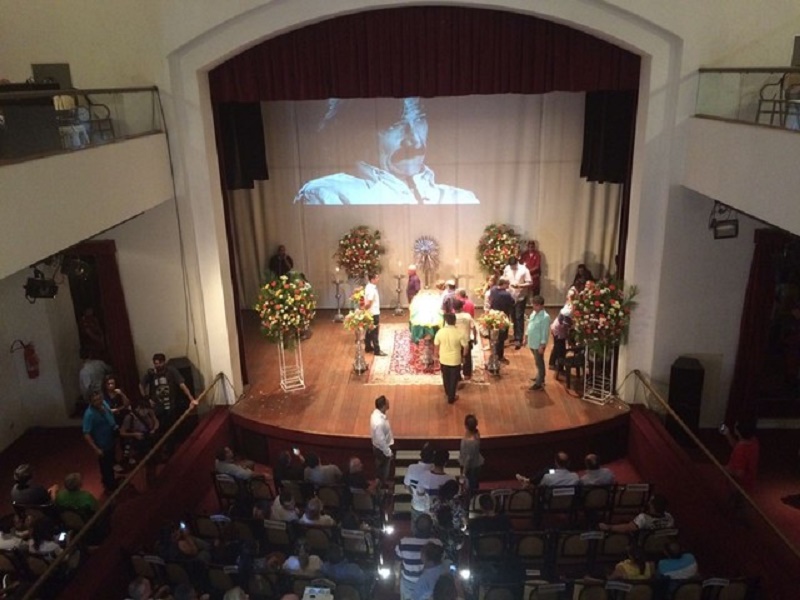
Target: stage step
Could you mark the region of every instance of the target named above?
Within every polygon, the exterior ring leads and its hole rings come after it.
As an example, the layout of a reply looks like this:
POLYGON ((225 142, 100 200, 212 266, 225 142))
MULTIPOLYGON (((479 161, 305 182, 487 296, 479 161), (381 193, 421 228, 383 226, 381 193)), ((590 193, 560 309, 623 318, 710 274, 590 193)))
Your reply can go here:
POLYGON ((420 451, 416 450, 398 450, 395 454, 395 459, 396 463, 404 462, 405 463, 414 463, 419 461, 420 457, 420 451))

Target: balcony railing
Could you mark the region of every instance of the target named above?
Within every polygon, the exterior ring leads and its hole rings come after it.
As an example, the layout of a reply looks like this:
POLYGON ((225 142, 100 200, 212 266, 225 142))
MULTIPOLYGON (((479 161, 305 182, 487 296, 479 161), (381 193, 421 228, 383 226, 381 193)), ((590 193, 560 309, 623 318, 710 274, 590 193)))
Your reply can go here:
POLYGON ((761 67, 759 68, 700 68, 696 107, 696 116, 717 118, 792 130, 800 132, 800 67, 761 67))
POLYGON ((55 85, 43 84, 0 84, 0 165, 14 162, 80 150, 134 137, 163 131, 162 112, 158 88, 148 87, 76 90, 57 90, 55 85))

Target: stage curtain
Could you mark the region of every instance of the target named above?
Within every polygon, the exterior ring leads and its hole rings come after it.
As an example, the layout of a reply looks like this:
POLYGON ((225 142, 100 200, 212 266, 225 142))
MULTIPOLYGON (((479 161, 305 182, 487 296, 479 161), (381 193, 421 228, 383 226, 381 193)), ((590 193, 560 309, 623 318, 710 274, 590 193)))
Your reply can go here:
POLYGON ((237 55, 209 72, 213 103, 277 100, 422 96, 426 97, 508 93, 535 94, 557 91, 638 90, 640 57, 611 44, 566 26, 520 14, 484 9, 427 6, 368 11, 347 15, 310 25, 271 39, 237 55))
POLYGON ((584 124, 583 153, 580 175, 590 181, 621 183, 627 183, 632 156, 637 93, 633 91, 601 91, 599 92, 587 92, 586 97, 584 124))
POLYGON ((268 179, 268 171, 260 103, 243 103, 234 102, 215 105, 215 124, 218 143, 220 171, 223 175, 224 189, 253 189, 254 181, 268 179))
POLYGON ((740 324, 740 333, 733 378, 726 415, 726 420, 731 423, 743 418, 752 418, 757 416, 757 401, 759 377, 764 367, 770 322, 769 313, 774 305, 776 277, 775 268, 777 255, 783 252, 790 236, 783 231, 772 229, 760 229, 755 231, 755 246, 740 324))

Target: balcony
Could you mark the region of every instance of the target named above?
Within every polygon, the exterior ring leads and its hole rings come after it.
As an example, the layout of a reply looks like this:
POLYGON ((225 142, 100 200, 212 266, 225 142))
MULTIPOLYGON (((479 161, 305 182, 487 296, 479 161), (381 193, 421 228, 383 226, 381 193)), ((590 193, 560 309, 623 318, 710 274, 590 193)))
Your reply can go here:
POLYGON ((800 68, 766 67, 742 69, 700 69, 695 117, 689 120, 682 185, 752 216, 796 234, 800 234, 800 205, 797 201, 797 191, 800 187, 800 169, 796 168, 800 151, 800 68))
POLYGON ((173 197, 172 179, 162 110, 157 88, 74 90, 19 89, 30 85, 0 85, 0 187, 4 190, 0 215, 0 279, 39 260, 129 219, 173 197))

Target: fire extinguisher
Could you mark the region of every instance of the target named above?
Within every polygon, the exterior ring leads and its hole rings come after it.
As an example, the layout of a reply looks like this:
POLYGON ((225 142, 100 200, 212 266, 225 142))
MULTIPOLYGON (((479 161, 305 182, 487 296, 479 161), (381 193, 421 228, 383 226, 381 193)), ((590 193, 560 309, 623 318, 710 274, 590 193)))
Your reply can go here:
POLYGON ((11 353, 18 350, 23 350, 23 356, 28 376, 31 380, 39 377, 39 358, 36 352, 34 344, 31 342, 27 343, 27 344, 18 339, 12 342, 10 350, 11 353))

